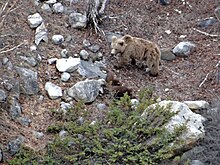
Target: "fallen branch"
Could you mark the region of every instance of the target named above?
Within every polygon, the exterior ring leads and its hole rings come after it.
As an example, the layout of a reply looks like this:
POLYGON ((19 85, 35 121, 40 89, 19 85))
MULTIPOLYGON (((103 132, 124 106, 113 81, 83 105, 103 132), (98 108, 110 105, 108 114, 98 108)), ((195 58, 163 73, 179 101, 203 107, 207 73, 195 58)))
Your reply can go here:
POLYGON ((208 75, 211 73, 209 72, 204 79, 200 84, 199 87, 201 87, 205 82, 206 80, 207 82, 208 75))
POLYGON ((21 6, 19 6, 15 8, 13 7, 17 4, 18 0, 14 2, 11 6, 11 7, 9 7, 7 11, 5 11, 8 6, 10 6, 9 4, 9 0, 2 6, 2 8, 0 10, 0 15, 1 19, 0 24, 0 29, 3 25, 4 21, 9 13, 15 10, 20 7, 21 6))
POLYGON ((2 51, 0 51, 0 54, 6 53, 10 51, 12 51, 17 48, 18 48, 24 44, 25 42, 22 43, 14 47, 7 50, 3 51, 5 48, 1 49, 2 51))
MULTIPOLYGON (((212 71, 209 71, 203 80, 200 84, 199 87, 203 87, 202 86, 205 82, 206 80, 207 82, 208 77, 211 72, 212 71)), ((216 64, 215 69, 216 69, 220 67, 220 61, 216 64)))
POLYGON ((195 28, 192 29, 206 36, 215 37, 220 37, 220 35, 212 34, 210 34, 206 32, 199 30, 195 28))

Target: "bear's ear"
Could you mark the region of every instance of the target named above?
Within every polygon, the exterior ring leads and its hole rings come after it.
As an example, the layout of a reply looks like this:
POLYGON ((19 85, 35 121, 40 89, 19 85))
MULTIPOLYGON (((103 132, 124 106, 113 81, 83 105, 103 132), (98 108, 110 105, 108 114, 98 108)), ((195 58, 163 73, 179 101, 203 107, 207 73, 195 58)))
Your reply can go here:
POLYGON ((112 36, 112 42, 114 42, 118 39, 117 38, 116 36, 112 36))
POLYGON ((128 35, 125 35, 124 38, 125 43, 128 43, 132 41, 132 36, 128 35))

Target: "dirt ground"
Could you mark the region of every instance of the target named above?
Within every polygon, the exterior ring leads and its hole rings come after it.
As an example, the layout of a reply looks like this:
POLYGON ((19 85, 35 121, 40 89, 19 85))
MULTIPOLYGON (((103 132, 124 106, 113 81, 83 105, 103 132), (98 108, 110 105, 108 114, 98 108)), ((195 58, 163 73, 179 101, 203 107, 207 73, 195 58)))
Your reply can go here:
MULTIPOLYGON (((182 41, 190 41, 196 44, 196 51, 190 54, 188 58, 177 58, 172 61, 161 61, 160 72, 159 77, 150 77, 145 71, 133 66, 119 70, 114 69, 111 60, 109 53, 109 44, 106 40, 105 36, 95 33, 94 29, 90 27, 82 30, 78 30, 67 26, 68 20, 67 14, 56 14, 42 12, 40 8, 35 6, 32 1, 25 0, 18 0, 9 3, 15 9, 7 14, 0 29, 0 59, 7 57, 15 65, 21 65, 16 55, 23 54, 27 55, 31 54, 29 49, 34 40, 34 30, 30 28, 27 22, 28 15, 38 12, 42 15, 49 32, 49 42, 40 44, 38 48, 38 52, 43 58, 41 63, 33 69, 38 72, 40 91, 38 96, 27 96, 21 95, 20 102, 23 109, 23 115, 31 119, 32 123, 29 127, 25 127, 16 122, 11 120, 5 112, 1 114, 1 119, 5 122, 0 122, 1 142, 4 145, 8 143, 9 139, 19 134, 25 136, 25 144, 36 149, 42 149, 48 141, 52 139, 51 135, 45 134, 44 138, 39 140, 34 137, 32 133, 33 130, 45 133, 47 126, 53 123, 54 120, 48 110, 59 108, 61 100, 52 101, 48 98, 44 89, 45 82, 50 81, 55 83, 64 89, 71 86, 78 81, 84 79, 79 76, 72 74, 71 79, 68 83, 64 83, 59 80, 60 74, 56 70, 54 66, 47 64, 47 59, 55 57, 60 58, 60 53, 63 48, 52 44, 51 37, 55 34, 60 34, 65 37, 72 36, 72 41, 63 46, 72 54, 78 53, 82 48, 83 39, 88 39, 91 43, 95 43, 99 44, 108 68, 112 70, 125 85, 133 89, 134 95, 141 89, 147 87, 153 87, 156 95, 163 99, 170 99, 179 101, 192 100, 205 100, 209 102, 213 105, 220 100, 220 68, 215 68, 220 58, 220 46, 219 42, 220 36, 220 22, 206 28, 202 28, 198 27, 198 21, 210 17, 215 17, 214 10, 220 4, 219 0, 207 0, 203 1, 191 0, 174 0, 168 5, 164 6, 160 4, 155 0, 151 0, 147 1, 143 0, 118 0, 110 1, 108 5, 100 27, 105 33, 110 32, 130 35, 151 40, 157 43, 160 48, 172 48, 182 41), (10 49, 20 44, 25 41, 29 41, 28 42, 6 53, 1 53, 1 51, 10 49), (219 35, 218 37, 213 37, 197 32, 194 28, 205 32, 209 34, 219 35), (45 98, 41 103, 38 98, 42 94, 45 98), (200 88, 199 86, 208 74, 208 78, 200 88), (167 34, 165 30, 170 30, 172 34, 167 34), (186 35, 184 39, 180 38, 181 35, 186 35)), ((107 103, 110 96, 103 95, 98 97, 92 105, 88 105, 88 110, 93 111, 91 118, 95 118, 99 115, 97 110, 94 105, 97 103, 107 103)), ((79 4, 73 4, 70 6, 68 1, 63 1, 63 4, 71 9, 79 12, 83 12, 83 6, 79 4)), ((15 75, 15 73, 10 73, 1 69, 0 75, 15 75)), ((5 4, 1 1, 0 5, 5 4)))

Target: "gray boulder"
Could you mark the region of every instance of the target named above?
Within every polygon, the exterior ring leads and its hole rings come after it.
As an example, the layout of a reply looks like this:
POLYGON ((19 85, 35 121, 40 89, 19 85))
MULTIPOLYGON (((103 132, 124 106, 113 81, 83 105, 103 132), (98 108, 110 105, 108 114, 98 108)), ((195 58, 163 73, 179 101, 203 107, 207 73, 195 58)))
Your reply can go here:
POLYGON ((99 80, 84 80, 86 81, 81 81, 77 83, 67 90, 68 94, 68 95, 74 98, 78 101, 82 101, 86 103, 89 103, 94 101, 99 94, 99 92, 102 88, 102 86, 103 82, 99 80))
POLYGON ((37 62, 35 58, 33 57, 21 56, 19 57, 33 67, 37 65, 37 62))
POLYGON ((203 100, 199 100, 197 101, 184 101, 183 103, 185 104, 192 110, 207 109, 209 108, 209 103, 203 100))
POLYGON ((195 50, 196 46, 196 45, 190 42, 186 41, 187 42, 181 42, 173 49, 173 53, 177 56, 182 57, 187 57, 195 50))
POLYGON ((18 74, 19 74, 21 82, 20 80, 20 84, 21 90, 24 94, 26 94, 30 95, 37 94, 39 90, 38 82, 38 79, 37 72, 31 70, 26 68, 19 67, 15 67, 18 74))
POLYGON ((8 149, 9 153, 13 156, 14 155, 19 151, 21 146, 24 141, 24 137, 23 136, 19 136, 15 139, 11 140, 8 144, 8 149))
POLYGON ((87 17, 84 15, 80 13, 71 13, 69 16, 69 23, 73 28, 82 29, 80 28, 85 28, 87 24, 87 17))
POLYGON ((101 71, 99 66, 90 61, 85 61, 81 60, 80 63, 78 70, 79 74, 88 78, 94 78, 99 77, 103 79, 107 78, 106 77, 106 74, 101 71))

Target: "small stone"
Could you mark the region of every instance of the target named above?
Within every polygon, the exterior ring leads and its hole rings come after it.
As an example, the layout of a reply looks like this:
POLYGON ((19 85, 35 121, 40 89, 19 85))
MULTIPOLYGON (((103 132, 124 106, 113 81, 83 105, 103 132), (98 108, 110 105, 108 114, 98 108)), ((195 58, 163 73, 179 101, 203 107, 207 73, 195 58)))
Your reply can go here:
POLYGON ((169 90, 169 88, 165 88, 165 90, 163 91, 168 92, 169 90))
POLYGON ((80 28, 85 28, 87 24, 87 17, 84 15, 80 13, 71 13, 69 17, 69 23, 73 28, 82 29, 80 28))
POLYGON ((55 3, 53 6, 53 11, 54 9, 55 13, 63 13, 64 11, 64 6, 60 3, 55 3))
POLYGON ((4 57, 2 60, 2 64, 5 65, 6 65, 9 60, 7 57, 4 57))
POLYGON ((68 56, 68 51, 65 49, 63 49, 60 54, 61 54, 62 59, 63 58, 67 58, 68 56))
POLYGON ((71 35, 69 35, 67 36, 65 41, 68 42, 73 41, 73 39, 71 35))
POLYGON ((47 12, 51 12, 52 11, 49 5, 50 4, 43 4, 41 7, 42 10, 47 12))
POLYGON ((0 90, 0 102, 2 102, 6 101, 7 96, 6 95, 5 91, 1 89, 0 90))
POLYGON ((188 36, 186 35, 180 35, 179 38, 182 39, 186 38, 188 36))
POLYGON ((66 112, 73 107, 72 106, 70 103, 62 102, 60 104, 60 109, 64 112, 66 112))
POLYGON ((167 5, 171 3, 171 0, 160 0, 160 3, 163 5, 167 5))
POLYGON ((96 121, 92 121, 89 125, 91 125, 91 126, 96 124, 96 121))
POLYGON ((106 104, 100 103, 102 104, 97 104, 97 109, 100 110, 105 110, 107 108, 106 104))
POLYGON ((30 119, 26 117, 22 117, 18 118, 19 123, 24 126, 30 126, 31 122, 32 122, 31 119, 30 119))
POLYGON ((53 35, 52 38, 53 43, 57 45, 59 45, 63 43, 64 41, 64 37, 61 35, 53 35))
POLYGON ((68 134, 68 132, 64 130, 62 130, 59 132, 59 136, 62 138, 66 137, 68 134))
POLYGON ((88 47, 88 48, 91 52, 96 53, 100 50, 100 46, 98 44, 94 44, 94 45, 88 47))
POLYGON ((3 152, 1 148, 0 149, 0 163, 3 162, 3 152))
POLYGON ((139 104, 139 100, 135 99, 131 99, 131 102, 132 106, 137 106, 139 104))
POLYGON ((162 49, 161 50, 161 60, 171 61, 177 58, 176 57, 174 54, 173 54, 171 49, 164 48, 162 49))
POLYGON ((84 47, 88 47, 92 45, 91 44, 88 40, 84 39, 83 41, 83 45, 84 47))
POLYGON ((210 18, 208 18, 204 20, 200 21, 198 25, 203 28, 206 28, 213 25, 217 22, 218 22, 218 20, 212 17, 210 18))
POLYGON ((169 35, 170 33, 171 35, 171 30, 165 30, 165 33, 169 35))
POLYGON ((48 4, 53 4, 57 2, 57 0, 49 0, 45 2, 48 4))
POLYGON ((38 139, 40 139, 45 135, 41 132, 33 131, 33 135, 38 139))
POLYGON ((78 121, 81 126, 84 122, 84 118, 83 117, 79 117, 77 121, 78 121))
POLYGON ((33 46, 30 46, 30 51, 32 52, 37 50, 37 47, 35 45, 31 45, 33 46))
POLYGON ((49 97, 52 99, 56 99, 60 97, 62 97, 62 91, 61 87, 58 86, 50 82, 47 82, 45 85, 45 89, 48 93, 49 97))
POLYGON ((37 62, 34 57, 31 57, 21 56, 19 57, 33 67, 37 65, 37 62))
POLYGON ((47 60, 48 64, 51 64, 49 65, 54 64, 55 64, 58 59, 56 58, 52 58, 47 60))
POLYGON ((80 54, 81 59, 86 60, 90 59, 89 58, 89 53, 85 50, 81 50, 79 54, 80 54))
POLYGON ((8 91, 10 91, 13 87, 13 85, 12 84, 8 82, 4 82, 3 84, 5 89, 8 91))
POLYGON ((30 15, 28 17, 28 22, 31 28, 35 28, 39 26, 43 21, 43 19, 39 13, 34 13, 36 14, 30 15))
POLYGON ((65 72, 64 71, 61 75, 61 81, 64 81, 65 82, 69 80, 71 76, 69 73, 65 72))

